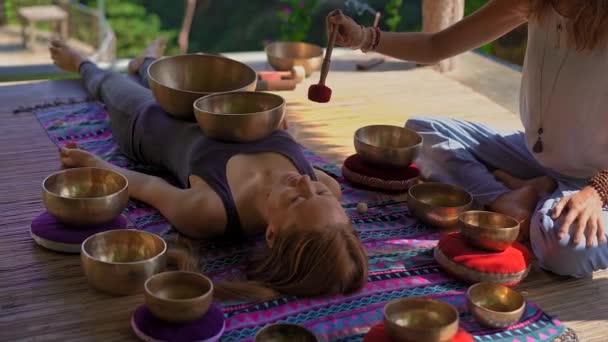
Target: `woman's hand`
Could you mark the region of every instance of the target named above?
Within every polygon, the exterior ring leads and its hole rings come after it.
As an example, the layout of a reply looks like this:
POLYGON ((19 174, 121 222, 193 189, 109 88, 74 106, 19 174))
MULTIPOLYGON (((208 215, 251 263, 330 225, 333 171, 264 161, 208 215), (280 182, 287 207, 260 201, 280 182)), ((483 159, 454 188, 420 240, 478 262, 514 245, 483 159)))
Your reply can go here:
POLYGON ((602 213, 603 203, 598 193, 591 187, 587 187, 573 195, 562 198, 553 209, 552 217, 554 220, 564 214, 565 218, 561 226, 558 231, 558 235, 560 239, 566 236, 571 225, 575 227, 570 233, 574 244, 578 245, 584 236, 586 240, 586 248, 592 248, 594 241, 598 241, 598 245, 605 243, 605 230, 602 213))
POLYGON ((355 48, 362 45, 365 35, 363 28, 351 18, 345 15, 339 10, 331 11, 326 18, 327 34, 329 35, 333 30, 338 29, 338 34, 336 37, 336 44, 349 48, 355 48))

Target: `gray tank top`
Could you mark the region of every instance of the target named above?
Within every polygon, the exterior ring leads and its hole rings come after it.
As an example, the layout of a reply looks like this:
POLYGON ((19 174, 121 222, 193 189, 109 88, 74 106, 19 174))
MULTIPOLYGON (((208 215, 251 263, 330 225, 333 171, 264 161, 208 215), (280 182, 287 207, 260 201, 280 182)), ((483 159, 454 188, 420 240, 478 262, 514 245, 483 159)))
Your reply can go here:
POLYGON ((268 137, 252 143, 243 144, 223 142, 206 137, 196 123, 178 120, 166 114, 156 102, 150 102, 145 104, 138 110, 133 124, 131 141, 134 155, 139 161, 147 164, 161 166, 168 170, 175 178, 181 188, 189 187, 188 177, 192 174, 201 177, 219 196, 226 210, 227 223, 226 230, 228 235, 240 235, 243 231, 234 200, 228 184, 226 173, 226 164, 233 155, 272 152, 282 154, 290 160, 301 174, 309 175, 315 181, 316 177, 312 167, 305 158, 302 148, 286 131, 278 130, 268 137))

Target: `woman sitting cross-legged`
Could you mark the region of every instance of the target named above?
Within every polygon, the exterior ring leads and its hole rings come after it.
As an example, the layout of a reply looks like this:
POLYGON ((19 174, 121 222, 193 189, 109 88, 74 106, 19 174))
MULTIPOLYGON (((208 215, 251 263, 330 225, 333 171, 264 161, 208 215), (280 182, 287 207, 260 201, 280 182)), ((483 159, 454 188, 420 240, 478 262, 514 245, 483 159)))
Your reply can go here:
POLYGON ((161 57, 165 43, 160 40, 153 43, 140 58, 133 60, 129 67, 130 76, 103 71, 61 42, 53 41, 50 50, 54 63, 64 70, 80 73, 88 94, 107 104, 114 138, 123 153, 138 163, 163 167, 175 177, 181 187, 176 187, 160 178, 120 168, 72 144, 60 149, 61 162, 68 167, 100 167, 120 172, 128 178, 130 195, 158 209, 180 233, 193 238, 202 239, 222 236, 235 237, 265 233, 266 245, 253 256, 247 269, 247 280, 216 283, 216 297, 227 299, 266 299, 281 295, 311 296, 348 294, 361 289, 367 282, 367 256, 353 226, 339 202, 341 191, 338 183, 328 175, 312 168, 305 158, 300 146, 285 130, 277 130, 267 138, 248 144, 225 143, 205 137, 196 123, 177 120, 164 112, 146 87, 146 69, 155 57, 161 57))
POLYGON ((477 201, 495 211, 513 216, 522 222, 522 231, 529 234, 531 246, 542 267, 557 274, 578 277, 590 276, 594 271, 608 268, 608 247, 605 227, 608 223, 608 212, 603 209, 608 203, 608 0, 491 0, 479 10, 444 30, 435 33, 383 32, 373 28, 363 28, 351 19, 339 13, 332 13, 328 18, 329 26, 338 29, 337 44, 367 51, 372 50, 411 62, 432 63, 481 46, 496 39, 523 24, 528 23, 527 51, 522 74, 520 114, 524 128, 523 132, 504 133, 476 123, 447 119, 420 117, 410 119, 405 125, 423 135, 424 144, 418 164, 424 177, 434 180, 459 185, 474 195, 477 201))

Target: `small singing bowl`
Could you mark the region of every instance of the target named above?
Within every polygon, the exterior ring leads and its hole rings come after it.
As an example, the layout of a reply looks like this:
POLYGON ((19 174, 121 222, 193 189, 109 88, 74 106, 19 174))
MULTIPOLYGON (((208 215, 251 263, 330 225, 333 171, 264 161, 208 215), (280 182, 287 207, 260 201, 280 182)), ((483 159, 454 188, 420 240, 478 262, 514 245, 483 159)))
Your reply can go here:
POLYGON ((252 142, 266 137, 279 128, 285 114, 285 100, 280 96, 274 94, 262 92, 230 92, 226 93, 209 95, 196 100, 194 104, 194 109, 197 123, 205 135, 213 139, 241 143, 252 142))
POLYGON ((211 280, 203 275, 198 273, 182 271, 174 271, 170 272, 165 272, 154 275, 145 282, 145 301, 148 308, 157 318, 167 322, 187 322, 196 320, 200 318, 208 311, 213 299, 213 284, 211 280))
POLYGON ((459 322, 459 313, 455 308, 447 303, 437 300, 419 297, 413 297, 394 300, 388 303, 384 308, 384 324, 390 337, 396 341, 405 342, 446 342, 451 340, 458 330, 459 322))
POLYGON ((317 337, 309 330, 302 326, 294 324, 281 323, 279 324, 273 324, 266 326, 258 331, 254 338, 254 342, 314 342, 318 341, 317 337))
POLYGON ((129 295, 143 292, 144 284, 148 278, 164 270, 167 262, 166 252, 167 246, 164 240, 159 236, 138 230, 120 229, 98 233, 86 239, 81 246, 81 263, 88 282, 93 288, 113 295, 129 295))
POLYGON ((155 61, 148 67, 148 79, 150 88, 157 101, 166 112, 179 119, 194 121, 194 117, 192 104, 199 98, 210 94, 233 91, 254 91, 257 83, 257 74, 252 68, 245 64, 223 56, 207 54, 187 54, 162 58, 155 61))
POLYGON ((491 251, 498 252, 503 251, 513 244, 517 240, 521 226, 517 220, 509 216, 497 213, 486 211, 469 211, 461 214, 459 218, 461 234, 469 243, 479 248, 491 251))
POLYGON ((302 42, 274 42, 265 47, 268 62, 276 71, 289 71, 295 66, 302 66, 305 70, 306 78, 314 72, 320 69, 323 59, 323 49, 318 45, 302 42))
POLYGON ((460 214, 470 209, 473 199, 471 195, 466 191, 456 186, 440 183, 421 183, 411 187, 408 192, 408 207, 416 217, 426 224, 432 226, 440 228, 450 228, 458 225, 460 214))
POLYGON ((422 146, 422 137, 416 132, 410 129, 404 127, 385 125, 373 125, 360 128, 354 133, 354 146, 357 153, 365 162, 381 167, 407 168, 417 156, 422 146))
POLYGON ((43 201, 47 211, 59 221, 70 226, 89 226, 107 223, 113 220, 121 214, 128 204, 128 182, 125 176, 117 172, 100 168, 86 167, 62 170, 50 175, 43 181, 43 201))
POLYGON ((476 320, 481 324, 490 328, 505 328, 514 324, 521 318, 525 310, 526 303, 524 298, 519 292, 501 284, 489 283, 478 283, 469 287, 467 294, 467 301, 469 309, 476 320))

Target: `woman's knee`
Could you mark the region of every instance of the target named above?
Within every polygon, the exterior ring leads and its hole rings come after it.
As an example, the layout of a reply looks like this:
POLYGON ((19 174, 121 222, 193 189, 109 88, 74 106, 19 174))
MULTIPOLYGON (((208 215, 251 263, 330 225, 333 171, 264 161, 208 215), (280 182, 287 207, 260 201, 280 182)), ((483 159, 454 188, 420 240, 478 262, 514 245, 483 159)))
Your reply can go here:
POLYGON ((608 249, 604 246, 596 246, 592 248, 585 248, 585 241, 575 246, 571 243, 569 234, 563 238, 559 238, 557 231, 562 223, 562 219, 555 220, 551 218, 551 213, 554 201, 551 201, 551 205, 545 205, 533 215, 530 227, 530 240, 533 251, 543 269, 559 275, 579 278, 589 276, 595 271, 608 267, 608 249))
POLYGON ((417 132, 428 132, 432 130, 433 123, 437 121, 437 119, 431 117, 425 116, 414 116, 406 121, 405 127, 417 132))

